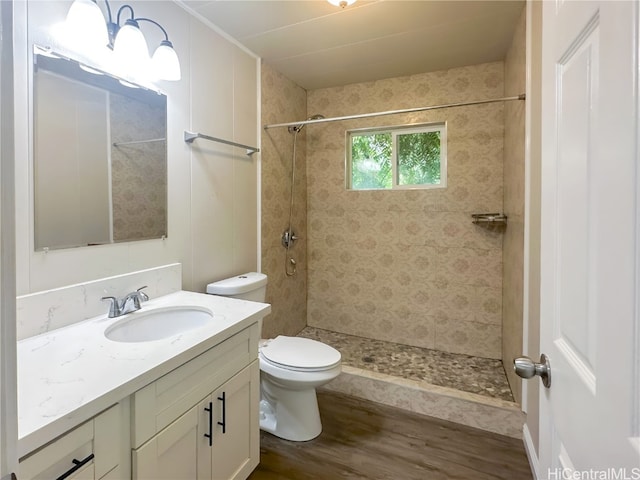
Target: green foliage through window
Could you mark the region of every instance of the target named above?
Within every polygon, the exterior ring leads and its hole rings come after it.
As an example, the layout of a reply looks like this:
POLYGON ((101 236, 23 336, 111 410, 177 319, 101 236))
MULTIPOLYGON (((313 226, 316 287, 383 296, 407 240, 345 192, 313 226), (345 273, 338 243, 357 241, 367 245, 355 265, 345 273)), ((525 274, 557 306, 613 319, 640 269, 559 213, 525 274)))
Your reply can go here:
POLYGON ((350 132, 350 176, 350 189, 385 189, 427 186, 439 186, 443 184, 442 179, 446 150, 444 124, 419 128, 400 128, 384 131, 350 132))
POLYGON ((392 144, 392 137, 390 133, 379 133, 375 134, 356 135, 352 136, 352 185, 354 189, 371 189, 392 188, 392 166, 391 162, 392 144))
POLYGON ((405 185, 440 184, 440 131, 431 132, 403 134, 397 135, 398 149, 398 185, 405 185))

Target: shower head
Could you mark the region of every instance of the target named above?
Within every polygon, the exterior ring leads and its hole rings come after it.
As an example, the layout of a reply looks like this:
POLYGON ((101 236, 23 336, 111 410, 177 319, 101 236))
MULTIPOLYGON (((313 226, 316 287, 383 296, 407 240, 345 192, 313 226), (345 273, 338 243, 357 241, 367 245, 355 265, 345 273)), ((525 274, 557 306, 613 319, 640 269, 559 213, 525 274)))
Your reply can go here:
MULTIPOLYGON (((292 126, 288 127, 289 134, 290 133, 297 133, 299 132, 303 129, 306 124, 298 124, 300 125, 292 126)), ((319 114, 315 114, 307 118, 307 121, 311 120, 315 120, 324 119, 324 115, 319 114)))

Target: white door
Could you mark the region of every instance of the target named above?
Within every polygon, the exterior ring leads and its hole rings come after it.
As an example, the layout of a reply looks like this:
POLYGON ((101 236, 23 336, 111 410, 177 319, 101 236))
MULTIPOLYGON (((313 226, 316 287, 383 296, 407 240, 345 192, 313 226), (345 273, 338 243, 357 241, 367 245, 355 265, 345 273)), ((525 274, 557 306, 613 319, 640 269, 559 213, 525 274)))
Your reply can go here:
POLYGON ((12 79, 13 75, 13 2, 0 2, 0 193, 1 202, 0 209, 0 478, 4 480, 11 477, 12 472, 17 471, 17 409, 16 364, 15 355, 16 351, 15 262, 15 226, 13 210, 14 202, 14 177, 13 106, 14 96, 12 79))
POLYGON ((541 349, 550 359, 552 376, 550 389, 541 388, 540 475, 544 478, 640 478, 640 381, 639 332, 640 232, 637 143, 638 85, 638 1, 590 1, 556 0, 543 3, 542 72, 542 185, 541 280, 541 349), (609 476, 570 476, 558 469, 607 472, 609 476), (623 471, 629 476, 611 476, 623 471))

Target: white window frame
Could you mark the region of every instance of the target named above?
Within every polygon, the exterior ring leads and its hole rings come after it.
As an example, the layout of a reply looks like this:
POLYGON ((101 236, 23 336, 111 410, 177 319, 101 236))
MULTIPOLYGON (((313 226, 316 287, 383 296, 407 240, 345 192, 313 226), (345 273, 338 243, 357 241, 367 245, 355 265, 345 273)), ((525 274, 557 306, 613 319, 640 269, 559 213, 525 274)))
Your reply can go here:
POLYGON ((346 131, 346 139, 345 172, 346 188, 351 191, 381 191, 427 189, 433 189, 446 188, 447 184, 447 122, 435 122, 433 123, 402 125, 383 127, 353 129, 346 131), (436 132, 440 132, 440 183, 436 184, 422 184, 398 185, 398 179, 397 136, 407 134, 436 132), (375 133, 390 133, 392 137, 392 150, 391 154, 392 172, 392 184, 391 188, 370 188, 364 189, 352 187, 352 135, 374 134, 375 133))

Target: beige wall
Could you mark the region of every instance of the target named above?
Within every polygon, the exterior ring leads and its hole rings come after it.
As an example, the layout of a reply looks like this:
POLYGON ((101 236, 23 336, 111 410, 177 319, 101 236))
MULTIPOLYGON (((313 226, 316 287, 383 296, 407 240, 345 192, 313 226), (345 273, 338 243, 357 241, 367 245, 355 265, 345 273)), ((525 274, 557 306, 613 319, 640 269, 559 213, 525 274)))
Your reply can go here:
MULTIPOLYGON (((272 313, 264 319, 262 336, 268 338, 281 334, 294 335, 306 326, 307 308, 307 221, 306 128, 296 137, 296 176, 294 194, 293 230, 300 239, 289 252, 297 263, 297 274, 288 278, 285 273, 285 250, 281 243, 281 237, 288 225, 290 198, 293 137, 286 128, 274 128, 262 132, 262 272, 268 275, 267 300, 272 306, 272 313)), ((262 89, 262 124, 291 122, 306 118, 307 104, 307 92, 263 62, 261 79, 262 89)))
MULTIPOLYGON (((505 231, 503 246, 503 318, 502 341, 502 359, 510 386, 516 400, 519 404, 522 400, 521 379, 515 375, 512 367, 513 359, 522 354, 523 326, 524 235, 524 186, 525 164, 525 102, 515 101, 505 103, 504 177, 504 211, 508 218, 508 226, 505 231)), ((526 84, 526 10, 523 8, 511 45, 505 59, 505 96, 515 96, 525 92, 526 84)))
MULTIPOLYGON (((527 4, 529 19, 528 23, 527 44, 529 61, 528 70, 527 103, 527 115, 529 120, 528 141, 529 146, 528 159, 528 180, 529 194, 527 199, 528 233, 528 288, 526 293, 528 297, 526 315, 527 342, 525 354, 536 360, 540 356, 540 242, 541 220, 540 216, 541 200, 541 125, 542 121, 541 106, 541 64, 542 2, 532 1, 527 4)), ((526 399, 526 425, 534 447, 539 453, 539 398, 541 381, 528 381, 526 399)))
MULTIPOLYGON (((259 155, 247 156, 246 150, 204 140, 196 140, 191 148, 182 142, 182 147, 189 157, 183 161, 190 166, 190 183, 183 200, 188 202, 188 230, 184 238, 188 242, 183 249, 185 259, 188 263, 188 271, 183 270, 183 277, 188 289, 203 292, 209 282, 258 269, 258 207, 259 155)), ((194 18, 189 19, 189 36, 191 44, 199 46, 190 51, 191 76, 188 103, 191 107, 189 124, 193 131, 251 146, 258 146, 258 116, 259 60, 194 18), (207 54, 203 55, 202 45, 206 45, 207 54)), ((185 122, 172 137, 182 138, 185 122)), ((172 223, 177 219, 169 213, 170 234, 172 223)))
MULTIPOLYGON (((499 103, 353 121, 313 125, 308 128, 307 171, 308 175, 309 257, 308 321, 309 325, 367 337, 461 353, 496 358, 501 358, 502 275, 502 234, 471 224, 471 212, 501 212, 503 199, 503 168, 504 106, 499 103), (445 121, 448 129, 448 184, 446 189, 399 191, 346 191, 345 186, 345 129, 445 121)), ((502 97, 504 67, 502 61, 436 72, 312 91, 308 93, 308 113, 322 113, 327 117, 502 97)))
MULTIPOLYGON (((165 27, 180 58, 182 78, 179 82, 158 82, 156 87, 167 94, 168 164, 168 237, 164 240, 150 240, 34 253, 33 228, 33 201, 30 189, 31 177, 31 44, 51 45, 57 51, 99 67, 106 68, 93 58, 63 43, 54 34, 53 25, 64 21, 69 5, 69 1, 31 2, 15 2, 15 96, 17 279, 17 291, 19 295, 177 262, 182 263, 183 287, 202 292, 207 282, 258 268, 258 155, 248 158, 243 150, 198 140, 191 147, 183 141, 183 131, 188 129, 250 145, 258 145, 258 89, 259 63, 257 58, 231 42, 172 2, 158 1, 133 1, 136 16, 153 18, 165 27), (206 45, 206 55, 199 49, 190 46, 206 45)), ((143 29, 150 45, 158 45, 163 37, 159 29, 143 29)), ((122 2, 112 2, 112 8, 117 9, 122 2)), ((139 78, 129 78, 140 83, 139 78)))

